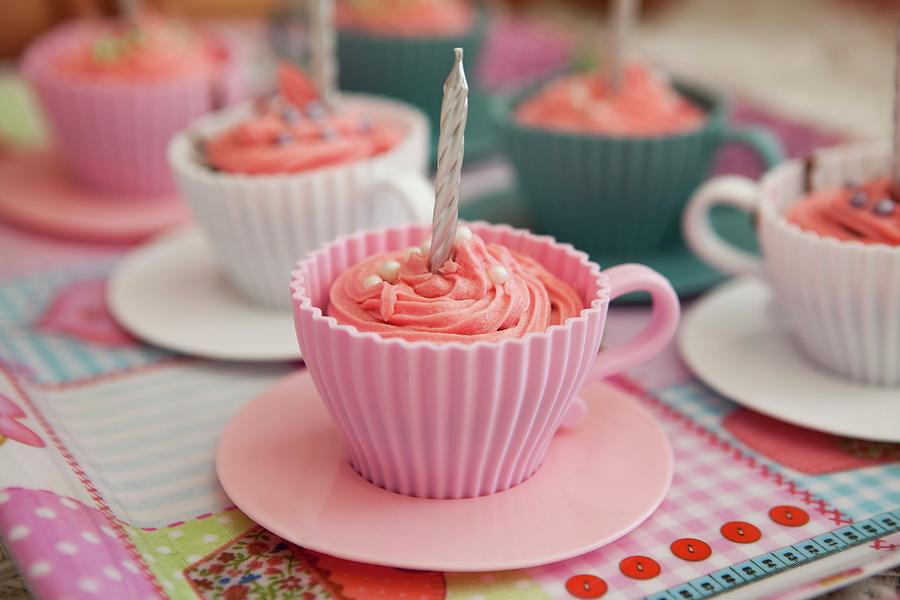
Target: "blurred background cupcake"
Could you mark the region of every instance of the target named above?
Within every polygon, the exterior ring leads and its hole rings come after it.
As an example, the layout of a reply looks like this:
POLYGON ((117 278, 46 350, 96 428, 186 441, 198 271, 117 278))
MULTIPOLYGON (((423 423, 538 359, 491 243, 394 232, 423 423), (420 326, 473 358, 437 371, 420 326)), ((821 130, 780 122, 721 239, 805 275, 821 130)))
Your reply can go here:
POLYGON ((679 241, 678 218, 690 194, 707 176, 719 147, 728 142, 747 143, 769 167, 781 159, 782 153, 776 138, 759 129, 734 129, 726 123, 726 105, 714 94, 689 85, 672 83, 663 75, 638 62, 624 67, 621 82, 614 90, 605 72, 585 72, 565 76, 496 106, 495 118, 502 147, 514 167, 521 197, 529 211, 533 227, 587 251, 605 264, 638 252, 665 248, 679 241))
POLYGON ((425 177, 430 139, 428 120, 418 109, 396 100, 362 95, 343 95, 326 104, 311 81, 298 69, 285 63, 279 69, 279 92, 275 96, 212 113, 192 123, 189 129, 178 134, 172 141, 168 154, 181 192, 212 245, 229 280, 246 299, 268 308, 289 308, 288 274, 299 258, 338 235, 394 223, 428 221, 433 203, 433 189, 425 177))
POLYGON ((138 197, 165 194, 175 190, 166 159, 166 147, 171 137, 193 119, 241 96, 240 76, 234 51, 225 38, 150 12, 132 18, 79 20, 57 27, 34 41, 27 49, 21 61, 22 73, 34 90, 48 122, 55 149, 67 170, 79 183, 98 191, 122 193, 138 197))
MULTIPOLYGON (((463 47, 469 65, 478 65, 487 23, 486 16, 468 0, 338 0, 338 52, 340 63, 340 86, 345 90, 367 92, 401 99, 421 108, 431 119, 433 132, 438 130, 441 98, 433 90, 440 90, 447 70, 452 48, 463 47)), ((491 150, 492 139, 487 98, 478 78, 473 76, 470 80, 469 113, 466 137, 467 159, 491 150)))

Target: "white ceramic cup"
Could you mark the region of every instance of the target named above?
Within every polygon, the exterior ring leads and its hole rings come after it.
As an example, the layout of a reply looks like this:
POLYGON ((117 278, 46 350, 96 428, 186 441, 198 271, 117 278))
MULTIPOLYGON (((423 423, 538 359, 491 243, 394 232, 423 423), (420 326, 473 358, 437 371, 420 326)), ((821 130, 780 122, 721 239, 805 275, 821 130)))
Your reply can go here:
POLYGON ((891 151, 889 144, 868 142, 817 151, 808 162, 794 159, 769 170, 758 183, 741 177, 729 176, 714 178, 699 189, 690 200, 682 220, 684 236, 691 250, 704 261, 726 273, 758 276, 768 282, 773 292, 770 312, 809 358, 826 370, 861 383, 884 386, 900 386, 900 247, 843 241, 798 228, 783 215, 810 190, 834 188, 849 182, 864 182, 890 173, 891 151), (710 210, 717 205, 729 205, 755 215, 762 258, 734 246, 719 236, 710 224, 710 210))
POLYGON ((169 158, 180 192, 192 209, 197 222, 210 241, 228 278, 246 298, 264 307, 290 309, 290 271, 309 252, 339 236, 363 229, 406 223, 425 223, 431 220, 434 199, 432 183, 425 178, 430 140, 429 124, 423 112, 401 102, 372 96, 348 95, 341 100, 351 109, 364 111, 367 115, 407 130, 403 140, 386 152, 373 157, 295 174, 253 175, 217 172, 203 165, 195 151, 194 136, 208 137, 229 127, 247 116, 253 105, 246 104, 200 118, 172 139, 169 149, 169 158))

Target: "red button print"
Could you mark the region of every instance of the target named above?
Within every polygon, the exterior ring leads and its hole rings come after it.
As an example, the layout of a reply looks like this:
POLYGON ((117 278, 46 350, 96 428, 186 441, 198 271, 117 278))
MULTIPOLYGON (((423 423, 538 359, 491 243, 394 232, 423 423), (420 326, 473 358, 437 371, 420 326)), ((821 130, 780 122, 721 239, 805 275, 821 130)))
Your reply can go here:
POLYGON ((585 599, 593 599, 600 598, 605 595, 608 590, 608 586, 604 580, 599 577, 592 575, 577 575, 568 579, 566 583, 566 589, 574 597, 585 599))
POLYGON ((733 521, 724 524, 720 530, 721 534, 727 539, 736 543, 752 543, 758 541, 761 537, 761 531, 755 526, 749 523, 741 521, 733 521))
POLYGON ((772 508, 769 512, 770 518, 776 523, 784 526, 793 527, 803 526, 809 522, 809 516, 807 512, 798 507, 787 505, 780 505, 772 508))
POLYGON ((661 569, 659 564, 654 560, 645 556, 633 556, 625 558, 621 561, 619 567, 621 572, 630 578, 643 580, 653 578, 659 575, 661 569))
POLYGON ((679 558, 688 561, 701 561, 709 558, 712 552, 709 545, 701 540, 694 538, 680 538, 671 544, 671 550, 674 555, 679 558))

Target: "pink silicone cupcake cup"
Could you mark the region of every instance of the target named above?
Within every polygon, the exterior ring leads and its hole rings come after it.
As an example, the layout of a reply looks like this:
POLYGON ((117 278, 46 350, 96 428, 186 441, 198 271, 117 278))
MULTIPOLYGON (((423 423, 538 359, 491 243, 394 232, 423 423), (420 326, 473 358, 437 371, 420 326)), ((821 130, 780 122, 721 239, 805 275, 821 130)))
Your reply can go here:
POLYGON ((292 281, 295 322, 300 348, 319 393, 343 437, 352 467, 365 479, 385 489, 406 495, 434 498, 466 498, 500 492, 525 481, 541 467, 556 430, 583 411, 576 399, 577 390, 589 380, 598 380, 645 362, 669 343, 679 320, 679 302, 667 279, 643 265, 621 265, 603 272, 583 253, 549 238, 499 224, 473 223, 472 230, 482 238, 535 258, 582 295, 586 307, 578 317, 523 338, 473 344, 412 342, 365 333, 325 315, 330 285, 338 274, 369 255, 421 244, 430 234, 430 225, 417 225, 356 233, 336 240, 300 262, 292 281), (652 319, 644 331, 622 347, 598 353, 610 299, 638 290, 648 291, 653 299, 652 319))
POLYGON ((42 37, 27 50, 22 62, 22 72, 34 89, 52 130, 56 150, 73 178, 88 187, 102 191, 148 196, 174 193, 174 182, 168 166, 166 151, 170 138, 194 119, 223 103, 228 103, 240 97, 241 91, 235 57, 229 52, 225 40, 212 40, 228 55, 214 77, 201 75, 156 82, 89 81, 60 73, 55 63, 61 55, 82 43, 103 26, 101 22, 89 21, 65 25, 42 37))

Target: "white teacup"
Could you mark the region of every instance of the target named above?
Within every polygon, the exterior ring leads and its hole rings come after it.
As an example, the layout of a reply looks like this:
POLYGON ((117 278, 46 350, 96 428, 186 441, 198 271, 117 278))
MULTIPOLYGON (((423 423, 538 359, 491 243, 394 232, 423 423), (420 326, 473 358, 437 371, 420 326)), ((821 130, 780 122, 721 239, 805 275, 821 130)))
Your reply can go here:
POLYGON ((792 160, 771 169, 757 183, 741 177, 729 176, 714 178, 699 189, 691 199, 681 221, 685 238, 692 251, 711 265, 727 273, 755 275, 767 281, 773 291, 771 311, 808 356, 820 366, 839 375, 869 385, 900 386, 900 247, 839 240, 799 228, 784 217, 785 213, 811 190, 834 188, 850 182, 862 182, 889 174, 892 153, 889 144, 869 142, 842 146, 816 152, 808 161, 792 160), (755 215, 762 258, 730 245, 711 228, 710 211, 717 204, 730 205, 755 215))
POLYGON ((297 261, 311 251, 339 236, 363 229, 407 223, 430 222, 433 208, 433 185, 425 178, 430 146, 429 125, 423 112, 402 102, 379 97, 354 94, 341 97, 345 105, 404 130, 406 134, 396 146, 376 156, 298 173, 255 175, 216 172, 202 163, 194 146, 194 136, 208 137, 229 127, 246 117, 252 110, 252 104, 247 104, 204 116, 173 138, 169 148, 169 160, 181 193, 194 212, 196 221, 209 239, 228 278, 245 297, 262 306, 287 309, 291 306, 289 287, 290 273, 297 261))

